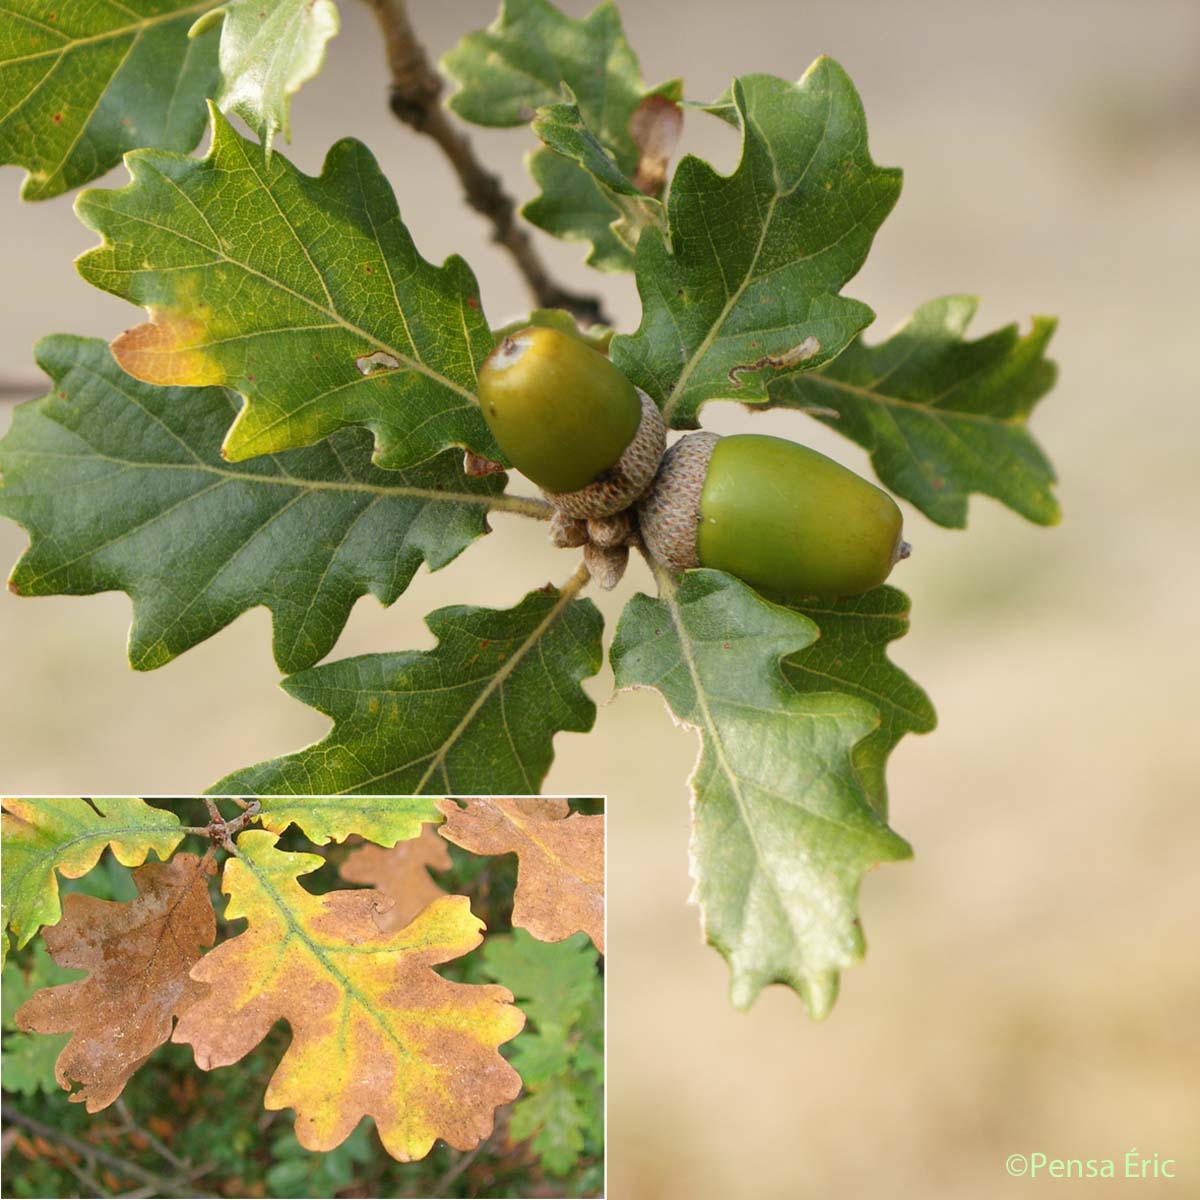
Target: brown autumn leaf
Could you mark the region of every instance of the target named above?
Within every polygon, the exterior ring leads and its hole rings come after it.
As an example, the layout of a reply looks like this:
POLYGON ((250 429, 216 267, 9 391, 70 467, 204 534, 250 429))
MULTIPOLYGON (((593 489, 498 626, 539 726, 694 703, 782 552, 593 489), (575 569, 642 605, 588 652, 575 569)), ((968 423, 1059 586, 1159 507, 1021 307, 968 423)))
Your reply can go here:
POLYGON ((173 1017, 181 1015, 206 990, 188 974, 216 938, 215 919, 207 884, 216 867, 211 859, 179 852, 168 863, 149 863, 132 871, 139 897, 129 902, 110 902, 75 893, 64 898, 62 920, 43 931, 47 948, 57 965, 91 972, 87 978, 38 991, 14 1014, 17 1026, 29 1032, 74 1034, 56 1062, 56 1078, 68 1092, 75 1082, 83 1085, 69 1100, 86 1104, 88 1112, 97 1112, 115 1101, 132 1075, 157 1047, 171 1038, 173 1017))
POLYGON ((589 935, 600 952, 604 953, 604 817, 571 814, 565 798, 525 798, 446 799, 438 803, 447 820, 440 828, 441 836, 465 849, 484 856, 513 852, 518 855, 518 875, 512 922, 542 941, 558 941, 581 929, 589 935))
POLYGON ((425 824, 417 838, 399 842, 391 849, 369 844, 356 847, 341 865, 340 874, 346 881, 371 885, 393 902, 392 907, 375 912, 375 921, 382 932, 389 933, 404 928, 429 904, 447 893, 430 877, 427 868, 446 870, 452 866, 446 842, 438 836, 435 824, 425 824))

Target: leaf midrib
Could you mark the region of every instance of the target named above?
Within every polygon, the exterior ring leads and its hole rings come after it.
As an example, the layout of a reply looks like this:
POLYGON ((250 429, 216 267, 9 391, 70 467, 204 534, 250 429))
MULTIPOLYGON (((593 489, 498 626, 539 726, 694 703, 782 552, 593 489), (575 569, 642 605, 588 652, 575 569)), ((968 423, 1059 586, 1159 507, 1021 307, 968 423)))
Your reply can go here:
POLYGON ((14 58, 0 60, 0 66, 18 65, 48 57, 61 58, 83 47, 94 45, 131 34, 138 36, 154 26, 214 8, 221 0, 204 0, 190 6, 165 12, 98 33, 77 37, 73 37, 22 14, 6 8, 0 8, 0 13, 17 19, 63 37, 65 41, 59 46, 14 58))
MULTIPOLYGON (((718 732, 691 648, 678 601, 678 591, 671 576, 661 567, 654 566, 654 571, 678 637, 681 657, 690 677, 702 721, 708 733, 721 770, 728 780, 740 820, 750 840, 761 875, 767 882, 798 946, 802 944, 800 933, 794 924, 788 907, 784 902, 780 886, 768 868, 766 857, 749 814, 740 784, 740 779, 726 756, 723 742, 718 732)), ((707 912, 704 922, 707 928, 707 912)), ((749 895, 748 887, 744 895, 749 895)))
MULTIPOLYGON (((759 238, 750 262, 742 279, 730 296, 697 349, 686 363, 663 407, 663 417, 669 428, 674 413, 685 391, 687 382, 713 345, 730 314, 754 278, 756 269, 779 201, 799 189, 824 145, 830 126, 830 114, 833 103, 833 90, 828 91, 821 134, 805 166, 792 186, 785 189, 778 173, 778 163, 772 148, 765 138, 761 142, 770 160, 775 187, 762 220, 759 238)), ((748 143, 750 130, 749 116, 739 105, 748 143)), ((731 179, 740 171, 745 158, 744 147, 742 158, 731 179)), ((715 256, 720 269, 720 256, 715 256)))

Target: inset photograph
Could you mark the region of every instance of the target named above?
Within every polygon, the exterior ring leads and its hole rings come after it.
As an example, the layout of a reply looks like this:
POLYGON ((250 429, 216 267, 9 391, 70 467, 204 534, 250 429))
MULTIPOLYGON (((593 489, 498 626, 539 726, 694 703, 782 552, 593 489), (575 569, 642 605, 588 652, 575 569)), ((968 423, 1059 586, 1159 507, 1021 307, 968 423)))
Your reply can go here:
POLYGON ((605 1173, 604 802, 601 798, 469 797, 227 797, 200 798, 7 798, 2 803, 4 1197, 586 1197, 603 1195, 605 1173))

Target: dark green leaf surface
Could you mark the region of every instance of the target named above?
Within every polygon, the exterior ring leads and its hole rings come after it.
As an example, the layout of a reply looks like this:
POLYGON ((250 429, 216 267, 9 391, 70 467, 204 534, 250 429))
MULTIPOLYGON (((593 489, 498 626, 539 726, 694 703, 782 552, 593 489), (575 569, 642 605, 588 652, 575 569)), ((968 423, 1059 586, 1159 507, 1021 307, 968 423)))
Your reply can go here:
POLYGON ((607 0, 584 19, 569 18, 545 0, 504 0, 497 18, 488 28, 468 35, 442 58, 443 69, 459 86, 446 103, 459 117, 476 124, 500 128, 528 124, 539 107, 559 101, 564 81, 578 97, 590 125, 606 143, 634 150, 628 129, 629 118, 644 94, 637 60, 625 37, 616 6, 607 0))
POLYGON ((383 471, 370 464, 371 438, 364 430, 343 430, 322 444, 232 466, 221 458, 220 444, 237 405, 223 388, 188 389, 150 387, 122 373, 101 341, 59 335, 39 342, 37 360, 55 383, 50 395, 17 408, 12 428, 0 444, 0 512, 27 527, 32 543, 12 573, 10 588, 21 595, 86 594, 117 588, 130 594, 135 609, 128 653, 136 669, 157 667, 215 633, 252 606, 266 605, 273 614, 275 659, 285 673, 308 667, 331 650, 357 598, 369 592, 386 606, 402 593, 423 560, 433 569, 443 566, 485 531, 488 506, 504 507, 503 477, 467 478, 454 451, 404 472, 383 471))
POLYGON ((525 1093, 513 1106, 510 1131, 514 1140, 530 1139, 544 1167, 555 1175, 567 1174, 584 1151, 587 1139, 594 1138, 597 1152, 603 1129, 603 986, 597 970, 598 955, 588 936, 578 933, 559 943, 541 943, 520 929, 510 936, 488 938, 482 951, 483 975, 510 989, 531 1024, 513 1044, 509 1058, 522 1077, 525 1093))
POLYGON ((1054 383, 1057 368, 1044 355, 1056 322, 1039 316, 1023 338, 1014 324, 969 343, 964 336, 979 303, 974 296, 949 296, 926 303, 892 337, 872 347, 858 339, 842 356, 819 371, 779 380, 770 388, 772 405, 818 409, 812 414, 868 450, 877 473, 890 488, 944 527, 965 527, 970 493, 989 494, 1035 523, 1054 524, 1061 518, 1053 492, 1054 470, 1028 432, 1026 422, 1035 405, 1054 383), (820 409, 833 410, 836 416, 824 416, 820 409))
POLYGON ((106 242, 79 259, 79 271, 90 283, 147 308, 152 320, 121 335, 112 349, 125 371, 156 385, 228 385, 247 400, 223 445, 223 455, 233 461, 313 444, 346 425, 364 425, 376 433, 378 465, 398 470, 428 460, 448 448, 465 446, 491 459, 501 458, 475 401, 476 367, 494 345, 471 270, 455 255, 439 269, 420 257, 400 217, 392 190, 367 149, 348 139, 331 148, 320 178, 305 177, 277 152, 267 161, 262 147, 237 135, 225 119, 214 112, 214 144, 203 161, 155 151, 136 152, 126 159, 134 182, 119 191, 90 190, 78 197, 77 212, 106 242))
POLYGON ((551 1175, 560 1176, 567 1174, 574 1166, 583 1149, 585 1127, 587 1118, 584 1106, 587 1096, 579 1082, 569 1075, 561 1075, 547 1080, 535 1090, 522 1097, 513 1105, 509 1129, 510 1136, 515 1142, 529 1139, 545 1170, 551 1175))
POLYGON ((924 733, 933 730, 937 719, 927 694, 886 656, 889 643, 908 632, 909 600, 900 590, 884 586, 860 596, 836 600, 809 600, 788 605, 817 624, 821 634, 816 642, 783 659, 783 676, 800 693, 838 692, 858 697, 872 704, 881 716, 878 728, 854 746, 851 757, 864 789, 882 818, 887 818, 886 760, 894 747, 906 733, 924 733))
POLYGON ((282 685, 291 695, 334 719, 334 728, 323 741, 302 751, 233 773, 214 787, 214 792, 238 794, 420 794, 434 791, 459 794, 536 793, 553 757, 552 738, 559 731, 587 732, 594 722, 595 706, 579 686, 582 679, 595 674, 601 665, 602 618, 591 601, 572 599, 573 591, 546 589, 530 593, 514 608, 503 610, 456 606, 433 611, 425 620, 439 642, 433 651, 366 655, 321 666, 288 678, 282 685))
POLYGON ((667 204, 669 235, 647 228, 638 244, 635 269, 643 307, 643 320, 637 333, 612 340, 612 360, 636 383, 656 399, 671 427, 695 428, 700 407, 714 398, 764 404, 770 377, 781 370, 810 369, 836 356, 874 316, 868 306, 837 294, 863 264, 875 233, 899 196, 900 172, 875 166, 868 153, 865 115, 852 83, 836 62, 820 57, 797 84, 758 74, 736 79, 732 92, 742 126, 742 154, 735 172, 724 177, 699 158, 685 156, 673 176, 667 204))
POLYGON ((202 18, 191 31, 195 37, 223 20, 219 53, 220 85, 215 99, 223 112, 235 111, 259 136, 269 153, 273 139, 280 130, 290 138, 288 113, 290 97, 321 70, 328 42, 339 30, 339 12, 333 0, 234 0, 202 18))
MULTIPOLYGON (((564 83, 573 95, 573 118, 547 111, 545 128, 534 127, 553 149, 540 149, 529 157, 529 171, 543 191, 521 211, 535 225, 565 240, 588 240, 594 245, 587 262, 603 270, 626 270, 633 266, 628 227, 620 237, 609 227, 623 216, 612 192, 596 180, 592 167, 631 179, 638 164, 638 151, 630 132, 630 118, 647 94, 636 58, 625 37, 615 5, 602 3, 587 17, 576 21, 542 0, 505 0, 497 20, 487 29, 470 34, 443 58, 443 68, 460 86, 447 103, 461 118, 485 126, 515 126, 530 123, 542 107, 560 105, 564 83), (596 142, 582 169, 575 137, 596 142), (554 128, 565 123, 577 126, 578 134, 554 128)), ((679 85, 673 83, 656 90, 677 98, 679 85)))
POLYGON ((211 0, 9 0, 0 14, 0 163, 24 166, 28 172, 20 193, 25 200, 47 199, 96 178, 115 166, 127 150, 150 145, 186 153, 198 143, 207 119, 204 100, 217 83, 217 37, 215 32, 189 41, 188 29, 200 14, 214 6, 211 0))
POLYGON ((591 1000, 598 983, 597 970, 598 953, 587 934, 581 932, 555 943, 540 941, 522 929, 515 929, 510 936, 488 937, 482 951, 484 974, 509 989, 528 1018, 541 1029, 569 1030, 579 1021, 591 1000))
POLYGON ((711 570, 687 571, 680 582, 660 573, 660 599, 636 594, 622 615, 610 653, 618 688, 649 686, 661 692, 677 718, 699 729, 703 749, 693 779, 693 870, 707 938, 730 960, 734 1005, 748 1008, 765 985, 778 981, 797 989, 813 1016, 825 1016, 836 997, 838 972, 861 958, 864 946, 855 906, 862 875, 875 864, 909 857, 910 848, 877 814, 853 766, 854 749, 880 727, 879 711, 860 697, 837 691, 802 693, 785 682, 779 663, 813 646, 820 630, 802 614, 768 602, 731 576, 711 570))

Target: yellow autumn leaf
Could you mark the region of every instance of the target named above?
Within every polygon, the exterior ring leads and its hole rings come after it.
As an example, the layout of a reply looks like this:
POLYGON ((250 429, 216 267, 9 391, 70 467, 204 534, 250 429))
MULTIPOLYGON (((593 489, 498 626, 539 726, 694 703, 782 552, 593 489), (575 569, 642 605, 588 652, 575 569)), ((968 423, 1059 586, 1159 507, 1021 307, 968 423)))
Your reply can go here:
POLYGON ((229 898, 225 919, 248 918, 248 929, 207 954, 190 973, 211 988, 179 1021, 172 1040, 192 1044, 197 1065, 206 1070, 236 1062, 258 1045, 277 1021, 286 1019, 294 1037, 266 1089, 266 1109, 296 1109, 295 1137, 309 1150, 326 1151, 343 1142, 365 1114, 373 1117, 386 1150, 401 1162, 424 1157, 438 1137, 457 1149, 471 1149, 492 1132, 495 1108, 516 1098, 522 1081, 496 1048, 522 1030, 525 1019, 505 987, 463 984, 441 978, 432 968, 461 956, 480 944, 483 923, 471 914, 466 897, 448 896, 434 902, 403 930, 383 932, 373 917, 377 907, 389 904, 376 890, 352 889, 313 895, 301 888, 297 878, 324 865, 319 855, 278 851, 276 834, 254 829, 239 835, 236 857, 226 863, 222 887, 229 898))

